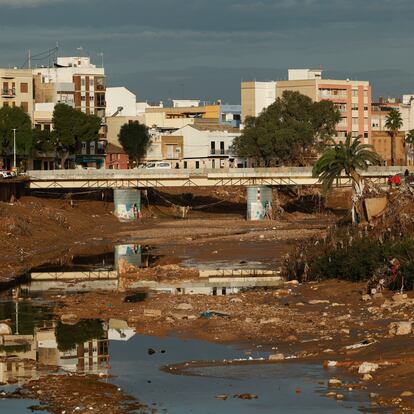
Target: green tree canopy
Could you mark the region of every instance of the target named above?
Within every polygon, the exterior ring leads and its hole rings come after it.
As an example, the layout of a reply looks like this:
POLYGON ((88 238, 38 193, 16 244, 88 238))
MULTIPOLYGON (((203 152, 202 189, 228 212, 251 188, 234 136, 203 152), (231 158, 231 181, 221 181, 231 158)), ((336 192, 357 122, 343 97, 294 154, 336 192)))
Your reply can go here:
POLYGON ((4 155, 11 154, 13 151, 14 140, 13 135, 13 129, 16 128, 16 153, 20 156, 26 156, 32 153, 33 145, 32 125, 30 117, 19 107, 13 107, 3 106, 0 110, 0 153, 4 155))
POLYGON ((118 134, 119 141, 122 146, 124 150, 128 155, 130 160, 135 162, 137 166, 145 155, 151 143, 151 139, 149 134, 148 127, 143 124, 141 124, 137 121, 132 122, 124 124, 121 128, 119 135, 118 134))
POLYGON ((399 130, 402 126, 403 122, 401 114, 399 110, 393 107, 386 118, 385 127, 388 129, 391 140, 391 162, 393 166, 396 164, 396 138, 398 134, 399 130))
POLYGON ((245 127, 241 136, 236 138, 233 143, 233 149, 238 156, 245 157, 253 157, 268 166, 272 162, 287 164, 306 164, 306 159, 316 150, 319 145, 323 146, 335 133, 335 128, 341 117, 340 113, 331 101, 313 102, 311 98, 294 91, 285 91, 282 97, 278 99, 257 117, 246 118, 245 127))
POLYGON ((53 151, 56 149, 56 145, 54 137, 51 131, 47 130, 42 130, 35 128, 33 130, 34 148, 38 151, 45 153, 53 151))
POLYGON ((99 138, 99 132, 101 125, 101 120, 98 116, 86 114, 65 104, 60 103, 55 106, 52 120, 54 129, 52 134, 55 149, 59 152, 61 152, 62 164, 63 164, 68 155, 74 153, 81 142, 86 142, 97 141, 99 138))
POLYGON ((313 175, 318 178, 322 184, 322 188, 325 193, 329 190, 336 179, 341 177, 343 171, 352 180, 353 188, 353 206, 352 210, 354 223, 357 215, 361 216, 361 209, 359 205, 363 195, 363 180, 359 170, 366 170, 369 165, 376 165, 380 164, 381 158, 377 153, 373 151, 371 145, 361 144, 360 137, 353 140, 351 134, 348 134, 345 141, 337 143, 333 142, 331 146, 327 148, 318 160, 313 169, 313 175))

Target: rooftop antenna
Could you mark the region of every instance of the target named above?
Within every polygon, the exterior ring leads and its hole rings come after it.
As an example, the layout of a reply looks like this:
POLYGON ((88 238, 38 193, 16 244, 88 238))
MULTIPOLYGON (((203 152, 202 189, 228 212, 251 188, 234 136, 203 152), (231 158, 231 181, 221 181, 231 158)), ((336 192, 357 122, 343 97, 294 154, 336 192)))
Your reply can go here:
POLYGON ((31 51, 29 48, 28 53, 28 69, 31 69, 31 51))
POLYGON ((104 54, 105 53, 101 52, 97 54, 101 57, 101 67, 104 68, 104 54))

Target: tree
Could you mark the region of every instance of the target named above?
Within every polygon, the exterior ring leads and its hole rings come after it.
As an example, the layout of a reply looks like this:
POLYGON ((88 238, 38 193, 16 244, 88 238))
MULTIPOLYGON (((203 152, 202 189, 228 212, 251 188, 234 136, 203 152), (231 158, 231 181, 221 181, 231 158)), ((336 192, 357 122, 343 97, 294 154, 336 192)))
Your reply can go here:
POLYGON ((385 127, 388 129, 391 140, 391 163, 393 167, 396 163, 396 139, 398 135, 399 129, 402 127, 403 123, 402 117, 400 112, 398 109, 392 108, 386 118, 385 127))
POLYGON ((61 167, 63 168, 66 160, 69 155, 75 153, 81 142, 86 142, 97 141, 99 138, 99 131, 101 127, 101 120, 98 116, 86 114, 65 104, 60 103, 55 106, 53 114, 53 133, 52 133, 55 150, 60 153, 61 163, 61 167))
POLYGON ((3 106, 0 110, 0 153, 4 155, 9 155, 13 153, 14 140, 13 133, 13 129, 16 128, 16 152, 18 156, 25 157, 31 154, 33 147, 33 142, 32 125, 30 117, 19 107, 13 107, 3 106))
POLYGON ((406 155, 409 151, 410 152, 410 156, 412 160, 414 156, 414 128, 407 133, 407 134, 405 138, 406 150, 406 155), (408 150, 407 148, 407 144, 409 148, 408 150))
POLYGON ((130 161, 134 162, 137 166, 141 161, 143 157, 144 157, 151 143, 148 127, 143 124, 141 124, 137 121, 132 122, 124 124, 121 128, 120 132, 118 136, 120 144, 129 157, 130 161))
POLYGON ((50 152, 55 150, 56 145, 54 137, 52 132, 48 130, 42 130, 35 128, 33 131, 34 149, 40 152, 45 153, 50 152))
POLYGON ((333 140, 331 146, 327 148, 318 160, 313 169, 313 176, 318 178, 322 185, 322 189, 325 194, 331 188, 334 181, 341 177, 343 170, 352 182, 352 222, 356 224, 357 218, 362 216, 361 202, 363 197, 364 181, 358 170, 366 170, 369 165, 376 165, 380 164, 381 158, 376 152, 372 151, 372 146, 360 142, 360 136, 352 141, 352 137, 349 133, 344 142, 335 143, 333 140))
POLYGON ((341 116, 338 110, 331 101, 313 102, 311 98, 294 91, 285 91, 282 97, 278 99, 257 117, 248 117, 245 122, 245 127, 241 136, 235 138, 232 148, 238 156, 255 158, 268 167, 273 162, 287 164, 306 164, 308 159, 315 151, 317 145, 325 145, 328 139, 334 135, 336 125, 340 120, 341 116))

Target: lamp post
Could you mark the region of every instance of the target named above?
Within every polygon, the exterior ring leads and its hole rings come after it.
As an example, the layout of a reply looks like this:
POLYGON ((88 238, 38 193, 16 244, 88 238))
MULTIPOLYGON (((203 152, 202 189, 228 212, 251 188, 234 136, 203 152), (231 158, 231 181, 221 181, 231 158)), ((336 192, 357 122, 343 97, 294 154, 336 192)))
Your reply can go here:
POLYGON ((13 128, 13 135, 14 139, 13 152, 14 169, 16 169, 17 165, 16 167, 16 128, 13 128))

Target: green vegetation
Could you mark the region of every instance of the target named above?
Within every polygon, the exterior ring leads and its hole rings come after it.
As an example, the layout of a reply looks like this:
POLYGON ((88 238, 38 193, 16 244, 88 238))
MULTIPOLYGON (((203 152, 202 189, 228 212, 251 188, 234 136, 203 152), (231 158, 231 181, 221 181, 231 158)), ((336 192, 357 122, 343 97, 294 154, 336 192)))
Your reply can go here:
POLYGON ((30 117, 19 107, 15 107, 3 106, 0 110, 0 153, 4 155, 12 154, 14 141, 13 134, 13 129, 16 128, 16 153, 21 157, 25 157, 31 154, 33 147, 33 142, 32 125, 30 117))
POLYGON ((66 325, 59 322, 56 327, 56 337, 58 345, 58 349, 61 351, 69 351, 75 348, 77 345, 82 344, 92 339, 100 339, 104 336, 104 332, 101 320, 85 320, 73 325, 66 325))
POLYGON ((121 128, 118 138, 120 143, 125 151, 128 155, 131 162, 137 166, 145 155, 151 143, 148 127, 143 124, 141 124, 137 121, 132 122, 124 124, 121 128))
POLYGON ((398 109, 392 108, 389 113, 386 119, 385 126, 389 131, 389 133, 391 140, 391 162, 393 167, 396 163, 396 138, 398 134, 400 128, 402 127, 403 123, 402 117, 400 112, 398 109))
POLYGON ((358 170, 366 170, 370 164, 375 165, 379 164, 381 160, 380 156, 376 152, 372 151, 372 146, 366 145, 360 143, 360 136, 352 141, 351 133, 346 136, 345 142, 336 143, 332 141, 331 146, 326 149, 313 168, 313 175, 318 178, 322 184, 322 188, 325 193, 329 190, 336 179, 340 178, 343 171, 352 181, 352 187, 353 191, 352 202, 352 220, 355 224, 358 219, 362 217, 362 208, 361 204, 363 196, 364 185, 364 181, 358 170))
POLYGON ((51 139, 50 146, 60 154, 62 169, 64 166, 65 162, 69 155, 74 153, 79 146, 81 142, 86 142, 97 141, 99 138, 99 131, 101 127, 101 119, 95 115, 88 115, 65 104, 60 103, 55 106, 52 120, 54 129, 51 135, 51 139))
POLYGON ((335 128, 341 117, 340 113, 331 101, 313 102, 311 98, 297 92, 285 91, 281 99, 279 98, 256 118, 252 117, 246 119, 244 131, 242 135, 234 140, 233 149, 239 157, 251 157, 264 166, 270 166, 274 164, 297 165, 307 165, 315 155, 317 150, 323 147, 326 143, 335 133, 335 128))

